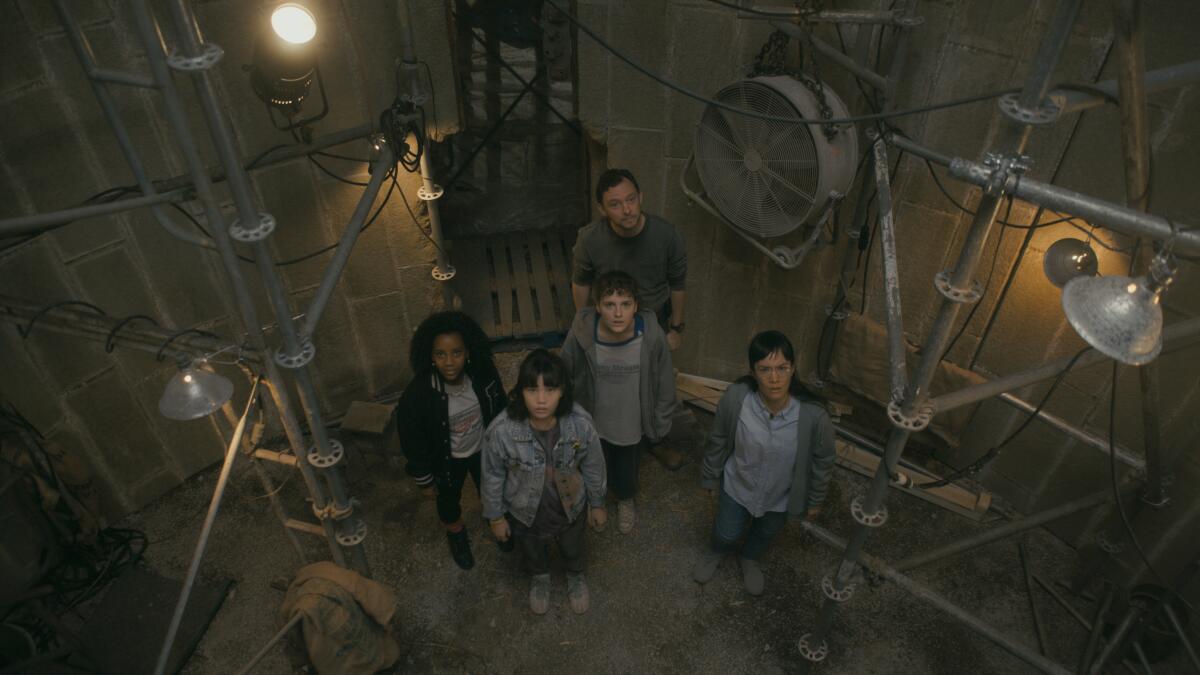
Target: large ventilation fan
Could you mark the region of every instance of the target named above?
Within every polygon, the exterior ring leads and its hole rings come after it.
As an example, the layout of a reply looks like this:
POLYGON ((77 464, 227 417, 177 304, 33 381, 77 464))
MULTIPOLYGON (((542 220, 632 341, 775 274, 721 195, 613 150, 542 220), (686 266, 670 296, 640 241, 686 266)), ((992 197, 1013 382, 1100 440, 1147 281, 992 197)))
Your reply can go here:
MULTIPOLYGON (((854 177, 857 158, 857 136, 853 127, 840 126, 830 141, 818 125, 766 120, 729 111, 709 104, 697 129, 694 151, 696 167, 707 194, 721 213, 738 228, 760 237, 782 236, 820 215, 836 194, 846 194, 854 177)), ((767 76, 741 80, 722 89, 714 99, 737 108, 771 116, 820 119, 819 100, 803 83, 789 76, 767 76)), ((845 104, 829 87, 822 87, 833 118, 849 117, 845 104)))

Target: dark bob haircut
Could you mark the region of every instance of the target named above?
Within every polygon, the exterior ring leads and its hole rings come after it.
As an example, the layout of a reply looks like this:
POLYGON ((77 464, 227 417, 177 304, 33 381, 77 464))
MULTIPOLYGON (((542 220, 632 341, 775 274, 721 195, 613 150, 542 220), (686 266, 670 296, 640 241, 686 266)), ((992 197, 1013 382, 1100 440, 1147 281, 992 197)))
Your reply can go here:
POLYGON ((509 394, 508 414, 511 419, 518 420, 528 419, 529 413, 524 400, 523 393, 525 389, 536 388, 539 376, 547 387, 560 389, 562 394, 554 416, 560 417, 570 412, 573 405, 571 379, 561 358, 544 349, 536 349, 529 354, 520 365, 516 383, 509 394))
POLYGON ((630 181, 636 190, 640 193, 640 188, 637 181, 630 170, 622 168, 614 168, 603 171, 598 178, 595 193, 595 199, 598 204, 602 204, 604 193, 616 186, 624 180, 630 181))
MULTIPOLYGON (((768 330, 756 334, 750 341, 747 351, 748 364, 751 374, 743 377, 738 380, 749 385, 753 391, 757 391, 757 381, 752 374, 757 363, 773 354, 778 353, 786 360, 794 366, 795 362, 795 353, 792 343, 786 335, 776 330, 768 330)), ((789 385, 789 392, 799 400, 817 403, 823 405, 827 404, 825 399, 808 389, 799 379, 797 371, 793 368, 789 385)))
POLYGON ((409 362, 416 380, 427 382, 431 373, 438 372, 434 366, 432 355, 434 342, 438 336, 445 334, 458 334, 462 339, 467 350, 468 359, 464 370, 473 380, 488 379, 495 376, 498 380, 488 337, 477 323, 468 315, 459 311, 445 311, 432 314, 422 321, 415 332, 410 344, 409 362))
POLYGON ((627 273, 619 270, 611 270, 600 275, 593 283, 591 290, 593 304, 598 306, 603 298, 614 293, 629 296, 640 305, 637 281, 627 273))

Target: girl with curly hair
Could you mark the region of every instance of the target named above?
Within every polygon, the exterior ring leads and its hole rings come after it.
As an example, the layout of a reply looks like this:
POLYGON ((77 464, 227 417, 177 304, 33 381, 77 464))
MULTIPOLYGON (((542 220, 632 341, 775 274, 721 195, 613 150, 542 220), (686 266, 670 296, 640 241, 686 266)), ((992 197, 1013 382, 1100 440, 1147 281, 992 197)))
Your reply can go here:
MULTIPOLYGON (((436 499, 438 516, 445 527, 452 558, 460 568, 467 570, 475 566, 468 535, 461 517, 461 495, 467 474, 471 475, 477 494, 480 488, 480 452, 484 431, 490 423, 507 405, 508 400, 493 360, 488 337, 470 316, 457 310, 432 314, 423 321, 414 334, 410 346, 410 363, 414 377, 403 393, 396 408, 397 425, 402 449, 408 460, 406 470, 414 479, 426 498, 436 499)), ((502 545, 502 549, 511 551, 511 544, 502 545)))

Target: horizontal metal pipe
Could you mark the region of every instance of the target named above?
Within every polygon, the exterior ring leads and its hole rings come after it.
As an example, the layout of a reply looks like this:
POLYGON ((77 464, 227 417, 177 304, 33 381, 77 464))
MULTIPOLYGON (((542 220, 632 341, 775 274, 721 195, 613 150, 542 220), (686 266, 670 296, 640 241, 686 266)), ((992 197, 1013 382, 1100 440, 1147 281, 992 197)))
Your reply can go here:
MULTIPOLYGON (((1059 664, 1027 648, 976 616, 954 604, 930 588, 908 577, 879 559, 861 551, 857 557, 857 562, 877 574, 895 583, 915 597, 924 601, 941 610, 964 625, 978 632, 1023 661, 1043 672, 1058 675, 1068 675, 1070 671, 1059 664)), ((840 537, 812 522, 803 521, 802 526, 819 539, 840 550, 846 550, 846 541, 840 537)))
MULTIPOLYGON (((1200 230, 1193 229, 1193 226, 1176 223, 1178 234, 1166 218, 1116 204, 1088 195, 1023 176, 1010 174, 1004 181, 1005 192, 1040 206, 1080 217, 1092 223, 1133 235, 1167 241, 1175 234, 1175 250, 1187 253, 1200 253, 1200 230)), ((982 165, 962 158, 955 158, 949 163, 950 174, 955 178, 980 186, 986 186, 992 179, 994 171, 982 165)))
POLYGON ((837 65, 848 71, 874 88, 880 91, 885 91, 888 85, 887 78, 859 64, 836 47, 822 40, 800 26, 784 21, 770 21, 771 27, 784 32, 796 39, 811 43, 813 49, 837 65))
POLYGON ((94 79, 110 83, 127 85, 145 88, 156 88, 157 86, 153 78, 149 76, 109 69, 97 66, 89 69, 89 75, 94 79))
MULTIPOLYGON (((1076 112, 1100 106, 1119 96, 1119 88, 1117 80, 1113 79, 1091 85, 1087 88, 1105 94, 1099 95, 1082 90, 1068 89, 1057 89, 1049 94, 1060 106, 1063 113, 1076 112)), ((1200 60, 1177 64, 1146 72, 1144 80, 1145 92, 1150 93, 1168 90, 1189 84, 1200 82, 1200 60)))
MULTIPOLYGON (((314 138, 310 143, 289 145, 273 150, 256 158, 247 158, 242 161, 242 166, 249 170, 256 170, 301 157, 314 152, 349 142, 369 135, 372 130, 370 125, 361 125, 314 138)), ((193 182, 189 173, 153 182, 158 189, 165 190, 191 186, 193 182)), ((222 167, 208 169, 211 182, 219 182, 225 180, 226 175, 222 167)))
POLYGON ((326 267, 319 285, 308 308, 303 329, 305 335, 313 335, 327 305, 347 263, 359 235, 362 231, 383 183, 395 166, 393 152, 389 144, 381 142, 380 155, 374 164, 371 176, 342 235, 332 258, 326 267))
MULTIPOLYGON (((936 412, 943 412, 974 403, 1054 377, 1060 373, 1070 362, 1073 357, 1065 357, 1046 364, 1017 373, 974 385, 946 394, 932 398, 928 402, 936 412)), ((1181 346, 1200 334, 1200 318, 1192 318, 1169 325, 1163 332, 1164 348, 1181 346)), ((1076 361, 1074 369, 1078 369, 1099 363, 1108 361, 1108 357, 1095 350, 1090 350, 1076 361)))
POLYGON ((895 564, 895 568, 900 571, 907 571, 953 555, 985 545, 1014 534, 1020 533, 1108 502, 1112 496, 1110 491, 1105 490, 1008 523, 920 554, 906 558, 895 564))
POLYGON ((54 211, 21 216, 0 220, 0 237, 34 234, 53 229, 81 219, 109 215, 120 212, 172 202, 184 201, 189 191, 182 189, 177 190, 144 196, 121 199, 103 203, 85 205, 54 211))
MULTIPOLYGON (((808 22, 858 24, 878 24, 902 26, 914 26, 923 23, 923 17, 905 17, 901 11, 884 10, 836 11, 825 10, 804 15, 804 20, 808 22)), ((786 8, 775 5, 746 7, 747 11, 739 12, 738 19, 755 19, 792 18, 799 17, 803 10, 796 8, 786 8)))
MULTIPOLYGON (((1079 428, 1058 416, 1041 409, 1037 414, 1038 419, 1048 424, 1058 430, 1088 446, 1107 454, 1109 450, 1109 443, 1107 438, 1103 438, 1079 428)), ((1114 445, 1114 451, 1117 459, 1127 465, 1140 471, 1145 469, 1146 464, 1144 460, 1121 447, 1114 445)), ((1036 406, 1009 393, 1001 393, 998 399, 1023 412, 1032 413, 1036 410, 1036 406)))

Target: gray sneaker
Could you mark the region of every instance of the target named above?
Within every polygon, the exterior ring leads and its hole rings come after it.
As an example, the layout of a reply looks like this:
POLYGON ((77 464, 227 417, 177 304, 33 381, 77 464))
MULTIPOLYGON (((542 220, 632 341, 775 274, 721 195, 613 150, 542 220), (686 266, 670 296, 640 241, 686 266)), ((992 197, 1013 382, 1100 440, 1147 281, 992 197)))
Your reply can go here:
POLYGON ((710 548, 706 548, 702 553, 694 568, 693 575, 693 579, 699 583, 704 584, 711 580, 724 555, 723 553, 715 551, 710 548))
POLYGON ((582 574, 574 574, 568 573, 567 578, 568 597, 570 606, 573 612, 577 614, 582 614, 588 611, 590 604, 590 599, 589 590, 585 580, 582 574))
POLYGON ((550 580, 550 574, 546 574, 534 575, 531 580, 529 600, 531 610, 534 614, 543 615, 547 612, 549 608, 550 592, 549 588, 550 580))
POLYGON ((631 532, 634 527, 636 516, 636 509, 634 499, 618 500, 618 529, 620 533, 625 534, 631 532))
POLYGON ((746 591, 752 595, 757 596, 762 594, 764 589, 764 578, 761 567, 757 561, 738 557, 743 575, 743 580, 746 591))

